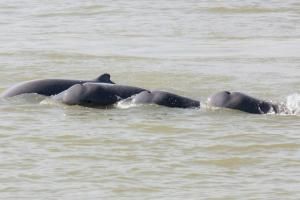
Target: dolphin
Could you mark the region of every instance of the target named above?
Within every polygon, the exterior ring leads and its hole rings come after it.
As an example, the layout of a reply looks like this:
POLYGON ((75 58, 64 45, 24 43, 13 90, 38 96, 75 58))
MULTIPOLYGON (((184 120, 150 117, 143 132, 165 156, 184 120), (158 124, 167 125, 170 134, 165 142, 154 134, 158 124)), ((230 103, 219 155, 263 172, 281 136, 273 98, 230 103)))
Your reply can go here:
POLYGON ((113 104, 120 100, 125 99, 141 92, 146 90, 145 89, 137 87, 128 86, 115 84, 100 83, 96 83, 86 82, 87 83, 73 85, 73 86, 57 95, 53 96, 54 99, 62 102, 68 105, 79 105, 89 107, 95 107, 108 106, 113 104))
POLYGON ((208 101, 208 104, 215 107, 221 107, 239 110, 241 111, 250 113, 255 114, 265 114, 273 111, 273 112, 277 113, 279 112, 278 105, 262 100, 255 98, 239 92, 235 92, 223 91, 215 94, 210 97, 208 101))
POLYGON ((8 89, 1 94, 1 97, 11 97, 27 93, 35 93, 40 95, 49 96, 55 95, 58 94, 76 84, 80 84, 88 82, 101 83, 105 83, 114 84, 114 82, 110 80, 110 74, 106 73, 105 73, 92 80, 80 80, 58 79, 47 79, 33 80, 20 83, 8 89))
POLYGON ((144 91, 132 97, 132 101, 137 104, 155 104, 164 106, 168 107, 185 108, 195 108, 200 107, 200 101, 195 100, 164 91, 155 90, 153 91, 144 91))

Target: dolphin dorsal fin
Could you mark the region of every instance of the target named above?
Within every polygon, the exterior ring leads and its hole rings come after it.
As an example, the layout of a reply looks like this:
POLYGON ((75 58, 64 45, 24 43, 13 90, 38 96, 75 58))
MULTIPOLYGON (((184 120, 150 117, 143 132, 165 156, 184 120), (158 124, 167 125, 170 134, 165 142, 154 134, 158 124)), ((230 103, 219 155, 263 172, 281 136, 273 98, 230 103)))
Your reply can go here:
POLYGON ((110 76, 111 78, 110 74, 106 73, 105 73, 103 74, 102 74, 95 79, 93 80, 95 81, 105 83, 116 84, 114 82, 110 80, 110 76))

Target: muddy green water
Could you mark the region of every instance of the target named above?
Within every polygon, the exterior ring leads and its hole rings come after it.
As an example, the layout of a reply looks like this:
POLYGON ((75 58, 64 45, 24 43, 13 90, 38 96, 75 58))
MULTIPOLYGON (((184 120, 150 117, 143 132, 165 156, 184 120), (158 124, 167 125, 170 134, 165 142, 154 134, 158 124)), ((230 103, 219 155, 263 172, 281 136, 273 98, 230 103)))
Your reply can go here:
POLYGON ((63 105, 53 101, 35 96, 18 97, 8 100, 0 99, 0 199, 131 199, 240 199, 300 199, 300 13, 300 4, 297 0, 277 1, 223 1, 167 0, 157 1, 135 0, 74 1, 2 0, 0 6, 0 93, 15 83, 31 79, 52 78, 89 79, 105 72, 110 73, 114 82, 154 89, 161 89, 201 100, 201 110, 173 109, 155 106, 135 106, 119 105, 114 109, 95 109, 63 105), (287 113, 262 115, 253 115, 224 109, 218 110, 207 108, 205 102, 210 95, 221 90, 239 91, 264 99, 287 104, 289 109, 287 113))

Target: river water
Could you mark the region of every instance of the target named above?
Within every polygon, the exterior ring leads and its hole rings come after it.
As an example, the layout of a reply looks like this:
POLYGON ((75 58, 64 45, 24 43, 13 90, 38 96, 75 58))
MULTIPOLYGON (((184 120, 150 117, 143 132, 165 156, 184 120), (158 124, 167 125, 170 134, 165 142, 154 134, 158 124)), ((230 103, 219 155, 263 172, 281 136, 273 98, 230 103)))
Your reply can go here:
POLYGON ((28 80, 47 78, 92 79, 105 72, 110 73, 114 82, 123 84, 168 91, 200 100, 202 109, 174 109, 150 105, 144 106, 117 105, 115 109, 96 109, 65 105, 33 95, 0 100, 0 199, 176 199, 300 199, 300 53, 300 3, 296 0, 279 1, 238 0, 228 1, 164 0, 160 1, 136 0, 70 1, 2 0, 0 4, 0 92, 17 83, 28 80), (278 114, 256 115, 223 109, 214 109, 206 106, 206 100, 212 94, 221 90, 239 91, 263 99, 285 104, 288 108, 286 112, 278 114))

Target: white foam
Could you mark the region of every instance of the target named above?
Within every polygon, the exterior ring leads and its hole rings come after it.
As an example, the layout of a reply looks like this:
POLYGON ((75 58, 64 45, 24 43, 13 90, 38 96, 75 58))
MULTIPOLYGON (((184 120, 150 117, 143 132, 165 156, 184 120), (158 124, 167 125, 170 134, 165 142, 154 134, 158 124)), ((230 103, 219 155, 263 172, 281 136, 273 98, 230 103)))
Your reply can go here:
POLYGON ((51 97, 48 97, 46 98, 39 103, 41 105, 63 105, 61 101, 58 100, 51 97))
POLYGON ((134 107, 136 107, 139 105, 137 104, 136 104, 132 98, 128 98, 117 102, 116 107, 122 109, 126 109, 134 107))
POLYGON ((300 116, 300 94, 296 93, 295 93, 286 97, 285 101, 279 104, 279 114, 282 115, 295 115, 300 116))
POLYGON ((295 93, 291 95, 289 95, 286 99, 286 105, 287 109, 290 113, 291 114, 296 115, 300 115, 300 94, 296 93, 295 93))

